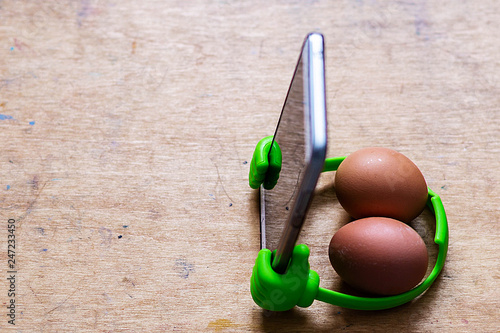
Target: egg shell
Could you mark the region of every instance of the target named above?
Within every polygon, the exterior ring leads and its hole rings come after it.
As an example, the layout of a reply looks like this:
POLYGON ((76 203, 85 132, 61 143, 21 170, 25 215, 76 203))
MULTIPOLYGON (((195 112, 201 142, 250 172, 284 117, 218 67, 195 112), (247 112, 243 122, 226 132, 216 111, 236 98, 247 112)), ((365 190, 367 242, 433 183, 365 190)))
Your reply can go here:
POLYGON ((339 229, 332 238, 329 247, 329 256, 331 264, 340 277, 348 284, 361 291, 381 295, 396 295, 410 290, 418 284, 425 275, 428 263, 427 249, 421 237, 409 225, 393 219, 382 217, 370 217, 351 222, 339 229))
POLYGON ((425 207, 428 194, 427 184, 422 174, 416 165, 404 155, 391 149, 378 147, 372 147, 359 150, 346 157, 337 170, 335 177, 335 187, 338 201, 349 214, 356 219, 372 216, 381 216, 394 218, 407 223, 419 215, 425 207))

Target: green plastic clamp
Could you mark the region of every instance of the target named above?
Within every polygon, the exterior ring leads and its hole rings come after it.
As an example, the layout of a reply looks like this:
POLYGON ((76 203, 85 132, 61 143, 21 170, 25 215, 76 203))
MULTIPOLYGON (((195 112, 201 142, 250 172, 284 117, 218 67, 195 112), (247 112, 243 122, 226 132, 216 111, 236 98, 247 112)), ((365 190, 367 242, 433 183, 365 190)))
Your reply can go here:
MULTIPOLYGON (((319 275, 310 269, 308 260, 310 251, 308 247, 303 244, 295 246, 288 269, 284 274, 277 274, 272 268, 272 252, 267 249, 262 249, 258 254, 252 274, 250 286, 252 296, 257 305, 265 309, 273 311, 284 311, 289 310, 295 306, 304 307, 310 306, 315 299, 334 305, 357 310, 382 310, 398 306, 407 303, 423 293, 430 287, 443 269, 448 250, 449 234, 446 214, 440 197, 429 188, 427 205, 434 214, 436 219, 436 231, 434 241, 439 248, 435 266, 427 278, 412 290, 398 295, 381 297, 364 297, 349 295, 319 287, 319 275)), ((326 159, 323 171, 335 171, 345 157, 326 159)))
POLYGON ((264 188, 268 190, 273 189, 278 180, 281 169, 282 161, 282 157, 281 150, 277 142, 274 142, 273 146, 273 150, 269 153, 270 148, 273 141, 273 136, 268 136, 259 141, 254 151, 250 166, 249 179, 249 184, 251 188, 256 189, 263 183, 264 188))
POLYGON ((267 249, 262 249, 258 254, 251 278, 251 293, 254 300, 259 306, 265 309, 275 311, 285 311, 290 309, 297 305, 304 307, 310 306, 313 302, 318 291, 319 285, 319 275, 314 271, 310 270, 308 259, 310 251, 308 247, 304 244, 295 246, 290 263, 285 274, 279 274, 274 271, 271 265, 274 253, 267 249))

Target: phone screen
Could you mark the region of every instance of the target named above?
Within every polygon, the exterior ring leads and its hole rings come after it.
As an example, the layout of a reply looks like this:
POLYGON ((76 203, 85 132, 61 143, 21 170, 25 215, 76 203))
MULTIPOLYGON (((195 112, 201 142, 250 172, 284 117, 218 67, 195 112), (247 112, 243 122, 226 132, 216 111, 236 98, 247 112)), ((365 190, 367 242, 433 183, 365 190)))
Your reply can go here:
POLYGON ((316 183, 322 170, 326 154, 326 108, 325 97, 323 35, 314 33, 307 36, 303 45, 272 142, 278 145, 282 154, 282 163, 281 170, 277 184, 272 190, 266 190, 261 186, 261 247, 278 250, 272 265, 276 272, 283 273, 286 269, 308 209, 316 183))

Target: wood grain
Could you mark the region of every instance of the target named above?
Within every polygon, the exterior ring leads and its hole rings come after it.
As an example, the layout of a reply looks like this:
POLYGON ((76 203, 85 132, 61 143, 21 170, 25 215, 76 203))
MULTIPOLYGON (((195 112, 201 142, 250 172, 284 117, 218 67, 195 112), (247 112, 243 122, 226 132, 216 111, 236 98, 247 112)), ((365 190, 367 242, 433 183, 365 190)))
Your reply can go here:
MULTIPOLYGON (((325 1, 134 1, 88 0, 22 1, 0 0, 0 244, 0 276, 1 331, 43 332, 278 331, 324 332, 329 331, 497 332, 500 326, 499 250, 500 88, 500 4, 495 1, 325 1), (321 31, 326 38, 329 156, 344 155, 366 146, 386 146, 404 153, 420 167, 430 187, 442 197, 450 224, 450 249, 444 272, 428 292, 410 304, 380 312, 354 311, 316 302, 310 308, 275 314, 266 313, 253 303, 249 291, 249 277, 259 247, 258 196, 247 184, 249 161, 256 142, 273 131, 304 36, 311 31, 321 31), (16 219, 16 327, 7 323, 7 219, 16 219)), ((348 219, 336 202, 330 175, 324 175, 301 239, 312 249, 311 267, 320 273, 324 287, 343 288, 325 256, 330 237, 348 219)))

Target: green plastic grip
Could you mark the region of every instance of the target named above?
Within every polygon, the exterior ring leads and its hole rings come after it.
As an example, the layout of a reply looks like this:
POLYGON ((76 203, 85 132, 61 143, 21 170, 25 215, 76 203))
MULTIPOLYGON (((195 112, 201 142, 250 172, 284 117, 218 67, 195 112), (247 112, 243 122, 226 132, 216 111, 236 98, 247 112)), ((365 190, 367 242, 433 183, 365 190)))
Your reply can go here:
MULTIPOLYGON (((427 278, 412 290, 398 295, 382 297, 364 297, 349 295, 319 287, 319 275, 314 271, 310 270, 309 261, 309 248, 303 244, 295 246, 287 271, 283 274, 276 273, 272 268, 272 252, 267 249, 262 249, 258 254, 252 274, 250 286, 253 299, 262 308, 273 311, 287 311, 295 306, 308 307, 313 303, 314 299, 346 308, 361 310, 380 310, 395 307, 411 301, 429 288, 443 269, 448 249, 449 234, 446 214, 441 200, 437 194, 428 188, 428 196, 427 205, 434 214, 436 219, 436 232, 434 240, 439 247, 436 263, 433 269, 427 278)), ((345 157, 326 159, 323 171, 332 171, 336 170, 345 157)), ((262 175, 258 175, 263 179, 262 175)))
POLYGON ((308 307, 313 303, 319 287, 319 275, 314 271, 310 270, 308 259, 310 251, 308 247, 304 244, 295 246, 290 263, 285 274, 280 274, 275 272, 271 265, 274 254, 268 249, 262 249, 258 254, 251 278, 251 293, 254 300, 259 306, 265 309, 273 311, 285 311, 290 309, 297 305, 303 307, 308 307))
POLYGON ((269 153, 272 141, 273 143, 273 136, 268 136, 259 141, 255 149, 250 166, 249 179, 249 184, 251 188, 256 189, 263 183, 264 188, 268 190, 273 189, 278 180, 281 169, 282 161, 282 155, 281 150, 277 142, 274 142, 272 151, 269 153))

